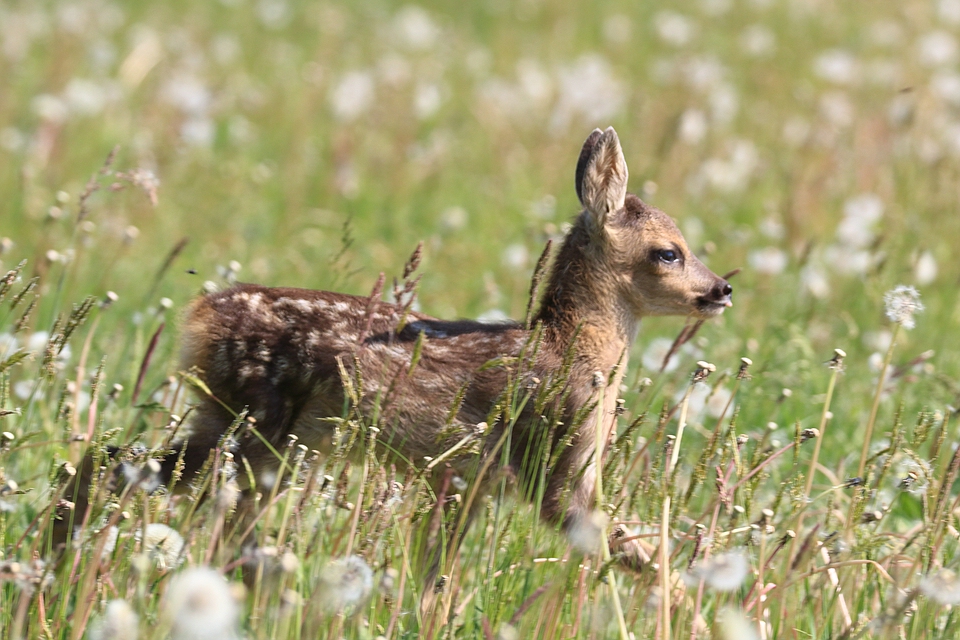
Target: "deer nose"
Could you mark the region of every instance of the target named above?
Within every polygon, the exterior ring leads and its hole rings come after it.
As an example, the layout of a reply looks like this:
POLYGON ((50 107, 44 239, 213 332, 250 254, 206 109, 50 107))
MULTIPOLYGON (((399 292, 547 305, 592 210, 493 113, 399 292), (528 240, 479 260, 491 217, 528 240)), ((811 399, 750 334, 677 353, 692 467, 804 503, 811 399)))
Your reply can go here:
POLYGON ((711 293, 714 300, 719 303, 725 304, 725 306, 732 306, 731 296, 732 292, 732 286, 727 281, 723 280, 714 287, 711 293))

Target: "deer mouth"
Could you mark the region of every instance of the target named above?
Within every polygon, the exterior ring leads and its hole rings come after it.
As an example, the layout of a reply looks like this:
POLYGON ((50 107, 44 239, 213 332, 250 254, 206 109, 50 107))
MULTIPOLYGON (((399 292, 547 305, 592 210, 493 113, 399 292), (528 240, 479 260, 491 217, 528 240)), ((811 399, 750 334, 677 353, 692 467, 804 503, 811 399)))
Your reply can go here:
POLYGON ((697 298, 696 305, 697 311, 702 317, 707 318, 716 316, 722 314, 725 309, 732 306, 732 301, 728 295, 718 300, 705 296, 697 298))

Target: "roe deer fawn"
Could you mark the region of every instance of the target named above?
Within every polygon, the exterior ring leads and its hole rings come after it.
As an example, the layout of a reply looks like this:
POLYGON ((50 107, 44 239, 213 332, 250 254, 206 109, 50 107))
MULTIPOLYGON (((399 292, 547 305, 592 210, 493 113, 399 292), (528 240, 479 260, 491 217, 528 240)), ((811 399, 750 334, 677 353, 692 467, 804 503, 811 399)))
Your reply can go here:
MULTIPOLYGON (((196 370, 211 394, 200 396, 182 455, 185 479, 201 468, 239 412, 246 407, 267 442, 251 437, 237 446, 236 458, 246 457, 255 473, 277 473, 278 461, 270 448, 279 448, 292 433, 309 448, 330 451, 335 430, 329 418, 342 417, 347 397, 343 380, 360 381, 355 400, 364 419, 379 426, 378 440, 415 463, 442 454, 467 434, 475 433, 481 457, 496 456, 496 467, 508 466, 522 483, 543 479, 540 491, 542 516, 567 530, 589 516, 595 506, 595 443, 604 448, 614 427, 617 393, 641 317, 655 315, 714 317, 731 305, 731 287, 692 254, 671 218, 627 192, 628 171, 616 131, 593 131, 584 143, 576 169, 576 190, 583 208, 556 255, 531 326, 438 320, 376 299, 330 292, 243 284, 195 299, 186 311, 182 343, 183 368, 196 370), (543 402, 528 402, 511 418, 512 438, 501 448, 507 420, 495 410, 512 378, 524 373, 523 389, 543 402), (555 452, 551 459, 529 455, 532 447, 544 445, 555 452), (612 389, 602 395, 597 386, 612 389)), ((636 540, 616 546, 621 563, 636 570, 648 559, 636 540)), ((481 482, 467 470, 479 460, 475 449, 471 455, 451 455, 443 460, 464 477, 481 482)), ((178 454, 173 454, 164 466, 168 475, 178 454)))

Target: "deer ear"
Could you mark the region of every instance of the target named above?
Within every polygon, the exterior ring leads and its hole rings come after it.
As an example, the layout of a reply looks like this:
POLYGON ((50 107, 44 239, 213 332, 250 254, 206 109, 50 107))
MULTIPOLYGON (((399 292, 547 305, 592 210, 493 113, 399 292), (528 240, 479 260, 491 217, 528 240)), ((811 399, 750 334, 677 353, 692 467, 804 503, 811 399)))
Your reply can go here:
POLYGON ((581 152, 576 171, 576 186, 578 196, 585 209, 593 215, 602 227, 608 216, 623 207, 627 191, 628 171, 617 134, 611 126, 604 133, 597 129, 592 132, 585 142, 581 152))

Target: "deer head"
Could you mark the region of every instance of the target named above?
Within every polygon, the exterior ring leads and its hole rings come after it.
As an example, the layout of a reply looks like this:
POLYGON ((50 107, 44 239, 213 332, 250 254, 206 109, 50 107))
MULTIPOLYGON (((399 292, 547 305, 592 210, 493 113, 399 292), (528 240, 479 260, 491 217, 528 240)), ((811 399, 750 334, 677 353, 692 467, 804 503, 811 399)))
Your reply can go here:
POLYGON ((687 315, 699 318, 708 318, 719 314, 732 305, 730 284, 712 272, 691 252, 677 226, 670 217, 627 192, 628 170, 617 134, 612 127, 604 131, 594 130, 583 144, 576 171, 576 189, 588 219, 592 245, 599 254, 599 261, 616 283, 618 295, 637 318, 650 315, 687 315))

